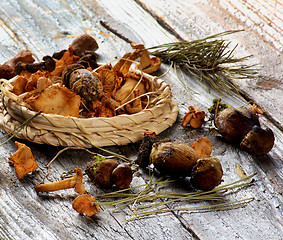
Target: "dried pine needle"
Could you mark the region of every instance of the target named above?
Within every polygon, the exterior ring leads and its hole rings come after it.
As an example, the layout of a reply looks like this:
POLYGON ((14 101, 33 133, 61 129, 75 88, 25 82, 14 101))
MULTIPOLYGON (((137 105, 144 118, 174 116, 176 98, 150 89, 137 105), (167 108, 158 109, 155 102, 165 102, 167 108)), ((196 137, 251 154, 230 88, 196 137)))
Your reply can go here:
POLYGON ((125 207, 130 207, 133 211, 134 217, 126 220, 127 221, 154 214, 171 211, 211 211, 231 209, 245 206, 247 202, 253 200, 253 198, 248 198, 240 200, 230 201, 225 201, 224 196, 225 193, 232 189, 239 189, 250 185, 253 181, 245 182, 251 179, 255 174, 250 175, 228 184, 222 185, 209 191, 202 191, 186 193, 181 193, 169 191, 163 191, 158 189, 158 188, 169 182, 174 180, 168 179, 163 180, 162 178, 153 181, 152 175, 150 179, 149 183, 126 189, 101 195, 96 197, 101 199, 118 198, 118 200, 97 202, 96 205, 111 205, 118 206, 112 211, 116 211, 125 207), (183 201, 190 201, 194 202, 203 201, 223 201, 225 202, 210 205, 208 206, 204 206, 181 208, 169 208, 168 204, 175 202, 181 202, 183 201), (159 199, 160 201, 143 205, 135 206, 136 202, 146 202, 151 201, 159 199), (145 187, 140 192, 136 193, 131 192, 138 187, 145 187), (160 209, 156 209, 159 207, 167 207, 160 209))
POLYGON ((254 65, 247 65, 242 63, 250 57, 250 56, 239 58, 234 57, 234 54, 237 44, 234 48, 230 49, 231 42, 217 38, 234 33, 239 32, 238 30, 234 31, 228 31, 210 36, 202 39, 192 41, 180 42, 175 42, 151 47, 147 49, 151 55, 154 55, 161 58, 163 62, 166 62, 183 68, 193 75, 197 77, 207 85, 221 92, 223 91, 230 92, 232 91, 237 92, 241 92, 231 80, 236 79, 256 77, 257 69, 254 68, 254 65))

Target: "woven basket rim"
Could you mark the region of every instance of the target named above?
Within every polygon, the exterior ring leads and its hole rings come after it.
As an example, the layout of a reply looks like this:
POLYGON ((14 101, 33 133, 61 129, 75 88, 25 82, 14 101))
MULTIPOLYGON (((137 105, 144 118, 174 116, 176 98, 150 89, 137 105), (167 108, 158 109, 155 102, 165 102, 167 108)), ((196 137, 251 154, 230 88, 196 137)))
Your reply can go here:
MULTIPOLYGON (((52 145, 73 146, 71 145, 88 147, 92 146, 123 145, 143 139, 143 131, 151 130, 151 124, 154 131, 158 134, 174 124, 176 120, 179 111, 177 102, 173 98, 170 86, 162 80, 156 77, 143 73, 144 77, 148 78, 154 86, 158 88, 153 90, 161 90, 159 96, 153 101, 156 101, 154 106, 134 114, 123 114, 112 117, 78 118, 77 117, 65 116, 54 114, 42 113, 33 119, 31 123, 17 134, 16 137, 27 139, 34 142, 41 143, 46 143, 52 145), (77 135, 78 140, 82 135, 90 144, 84 143, 80 140, 77 141, 80 143, 74 143, 74 135, 77 135), (62 138, 57 142, 53 139, 51 142, 46 139, 41 139, 44 134, 50 138, 62 138), (104 143, 99 143, 98 140, 105 140, 104 143), (133 131, 132 136, 130 131, 133 131), (73 139, 70 140, 68 136, 73 139), (120 142, 118 138, 122 139, 120 142)), ((20 105, 8 96, 2 90, 2 112, 0 115, 0 124, 4 131, 8 132, 14 130, 16 125, 20 124, 27 119, 36 114, 36 112, 20 105)))

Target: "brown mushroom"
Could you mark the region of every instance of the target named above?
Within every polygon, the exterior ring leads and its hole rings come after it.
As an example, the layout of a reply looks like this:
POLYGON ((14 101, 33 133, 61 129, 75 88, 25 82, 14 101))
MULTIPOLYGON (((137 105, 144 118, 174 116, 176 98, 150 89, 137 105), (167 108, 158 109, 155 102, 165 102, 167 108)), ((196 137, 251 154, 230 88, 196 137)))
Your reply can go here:
POLYGON ((27 63, 19 62, 15 67, 15 71, 18 75, 19 74, 23 71, 27 71, 31 73, 34 73, 40 70, 44 70, 50 72, 51 72, 55 69, 56 63, 54 59, 50 56, 44 56, 43 59, 43 61, 38 63, 27 63))
POLYGON ((27 50, 22 50, 18 52, 16 56, 4 63, 4 65, 7 65, 13 68, 17 65, 17 63, 21 62, 24 63, 32 63, 36 60, 33 57, 31 52, 27 50))
POLYGON ((185 177, 190 175, 192 169, 196 162, 200 157, 198 153, 191 147, 188 144, 180 142, 160 142, 158 143, 154 143, 150 155, 150 159, 154 166, 159 172, 163 174, 167 174, 173 176, 183 176, 185 177))
POLYGON ((207 191, 211 190, 221 183, 222 175, 223 177, 223 172, 222 167, 220 162, 217 158, 213 157, 208 157, 210 158, 204 158, 198 159, 195 165, 192 170, 192 175, 190 180, 193 186, 198 189, 202 190, 207 191))
POLYGON ((141 44, 131 43, 132 48, 135 49, 140 50, 140 63, 136 65, 136 69, 138 69, 146 73, 150 73, 148 74, 155 72, 160 68, 161 64, 161 60, 160 58, 155 56, 151 57, 150 57, 148 52, 145 48, 143 44, 141 44))
POLYGON ((73 209, 77 211, 78 213, 83 214, 90 217, 94 215, 100 211, 100 210, 99 206, 94 203, 96 203, 96 199, 95 198, 91 196, 86 194, 82 194, 75 198, 72 204, 73 209))
POLYGON ((74 40, 71 44, 72 49, 73 47, 74 54, 81 57, 83 55, 85 51, 95 51, 98 49, 98 45, 96 41, 93 37, 88 34, 84 34, 74 39, 74 40))
POLYGON ((35 171, 38 167, 38 165, 35 160, 30 148, 23 144, 16 141, 15 140, 15 144, 17 148, 17 150, 13 155, 9 157, 9 163, 14 166, 18 179, 20 179, 28 173, 31 172, 35 171))
POLYGON ((17 75, 16 70, 15 72, 15 67, 19 62, 27 64, 30 63, 32 63, 36 60, 32 57, 32 53, 30 51, 24 50, 20 50, 17 55, 3 64, 4 65, 0 65, 0 78, 9 79, 10 79, 17 75))
POLYGON ((225 140, 226 140, 233 143, 240 143, 246 135, 252 128, 254 125, 260 126, 260 121, 259 123, 258 116, 253 111, 246 108, 239 108, 229 107, 218 113, 215 120, 215 124, 218 129, 218 130, 225 140))
POLYGON ((132 182, 132 172, 131 168, 128 164, 124 163, 120 163, 112 172, 111 175, 111 179, 114 184, 119 188, 124 189, 122 188, 127 188, 129 187, 131 182, 132 182))
POLYGON ((262 155, 268 153, 272 148, 274 144, 275 138, 274 140, 274 135, 271 129, 267 128, 268 129, 263 129, 258 126, 254 126, 248 133, 245 137, 240 144, 240 147, 245 150, 253 154, 258 155, 262 155))
POLYGON ((97 160, 89 162, 87 165, 86 172, 87 174, 94 183, 101 187, 111 187, 113 184, 111 177, 112 171, 118 166, 118 162, 116 160, 112 159, 97 159, 97 160))
POLYGON ((83 174, 81 169, 79 168, 75 168, 74 172, 75 172, 74 176, 70 178, 55 182, 48 183, 35 185, 34 187, 37 193, 38 192, 50 192, 55 191, 72 188, 75 188, 75 191, 81 194, 85 194, 85 190, 82 179, 83 179, 83 174))

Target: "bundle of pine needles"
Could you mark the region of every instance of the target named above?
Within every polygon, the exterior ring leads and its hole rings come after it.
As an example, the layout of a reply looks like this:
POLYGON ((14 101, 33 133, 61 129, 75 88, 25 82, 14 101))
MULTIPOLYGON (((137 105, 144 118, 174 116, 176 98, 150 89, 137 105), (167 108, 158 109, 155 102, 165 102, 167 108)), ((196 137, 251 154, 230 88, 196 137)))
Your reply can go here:
POLYGON ((133 216, 125 221, 128 221, 154 214, 172 211, 212 211, 232 209, 246 206, 247 202, 253 200, 253 197, 239 200, 231 201, 225 200, 225 194, 228 194, 228 191, 234 189, 239 189, 248 186, 253 182, 251 179, 256 174, 252 174, 228 184, 217 187, 209 191, 203 191, 183 193, 159 190, 167 184, 173 181, 169 179, 164 180, 161 178, 154 181, 152 176, 148 183, 130 188, 103 194, 95 197, 102 200, 95 203, 98 205, 111 205, 117 207, 112 211, 117 211, 125 207, 130 207, 133 212, 133 216), (209 201, 218 202, 211 204, 202 206, 170 207, 167 205, 177 202, 183 202, 184 204, 200 202, 205 202, 209 201), (134 190, 138 188, 143 188, 139 192, 134 190), (142 202, 144 203, 137 206, 137 204, 142 202), (114 198, 117 200, 110 201, 114 198))
POLYGON ((254 68, 254 65, 247 65, 242 63, 250 57, 250 56, 239 58, 234 57, 234 52, 237 46, 231 49, 228 48, 231 43, 232 42, 217 38, 234 33, 239 32, 240 31, 228 31, 210 36, 202 39, 191 41, 169 43, 156 46, 147 49, 151 55, 154 55, 161 58, 163 62, 170 63, 176 68, 176 66, 185 68, 190 73, 206 83, 209 86, 221 92, 221 91, 232 92, 230 91, 239 92, 239 90, 231 80, 233 79, 250 78, 254 77, 257 73, 257 69, 254 68))

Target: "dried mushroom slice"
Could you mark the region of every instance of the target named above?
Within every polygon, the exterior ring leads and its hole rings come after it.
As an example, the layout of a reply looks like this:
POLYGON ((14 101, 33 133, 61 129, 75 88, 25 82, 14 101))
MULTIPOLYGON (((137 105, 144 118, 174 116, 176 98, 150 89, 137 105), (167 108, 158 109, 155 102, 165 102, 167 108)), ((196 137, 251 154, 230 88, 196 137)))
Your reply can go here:
POLYGON ((45 113, 57 114, 67 116, 79 117, 79 109, 81 100, 80 96, 76 94, 68 88, 64 87, 59 84, 54 84, 44 89, 41 93, 34 92, 28 95, 25 101, 34 111, 38 111, 42 110, 45 113))
POLYGON ((38 165, 35 160, 30 148, 24 144, 15 141, 15 144, 17 148, 17 150, 14 154, 9 157, 9 163, 14 166, 18 179, 20 179, 28 173, 31 172, 35 171, 38 167, 38 165))
POLYGON ((204 137, 197 139, 191 146, 200 156, 202 158, 209 157, 212 152, 212 147, 210 142, 208 138, 204 137))

